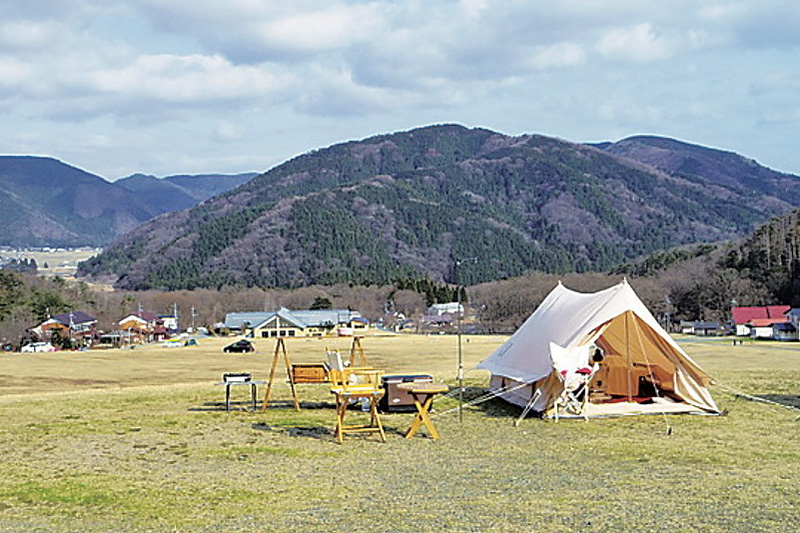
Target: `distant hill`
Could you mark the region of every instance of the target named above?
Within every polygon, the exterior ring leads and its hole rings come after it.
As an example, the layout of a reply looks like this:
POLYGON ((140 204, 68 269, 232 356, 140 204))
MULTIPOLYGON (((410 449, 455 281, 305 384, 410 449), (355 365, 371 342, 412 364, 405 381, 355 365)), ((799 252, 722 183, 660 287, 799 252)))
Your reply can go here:
POLYGON ((14 246, 57 246, 106 245, 120 235, 165 212, 191 206, 213 195, 237 186, 253 175, 227 176, 176 176, 165 182, 154 178, 125 180, 127 186, 109 182, 98 176, 52 158, 27 156, 0 156, 0 244, 14 246))
POLYGON ((233 175, 214 174, 198 175, 178 175, 159 178, 151 175, 135 174, 118 180, 114 183, 134 193, 149 205, 156 206, 162 212, 177 211, 194 205, 217 195, 228 191, 248 181, 257 175, 256 173, 245 173, 233 175))
POLYGON ((770 197, 781 199, 794 206, 800 205, 800 191, 797 187, 798 177, 794 175, 778 172, 760 165, 756 161, 735 153, 699 146, 668 138, 653 136, 634 136, 612 143, 603 143, 597 146, 610 153, 626 157, 664 171, 689 179, 698 178, 702 181, 719 185, 748 194, 754 191, 770 197))
POLYGON ((675 142, 666 161, 695 152, 703 153, 702 165, 679 171, 645 162, 641 153, 666 140, 581 145, 539 135, 511 137, 484 129, 469 129, 455 125, 439 125, 340 144, 299 156, 204 204, 151 221, 119 239, 101 255, 81 265, 83 275, 117 275, 117 286, 134 289, 237 285, 294 287, 314 283, 383 283, 410 276, 455 281, 454 261, 474 257, 460 266, 459 282, 472 283, 513 276, 528 271, 567 272, 606 269, 635 257, 682 244, 732 239, 746 234, 757 225, 798 205, 800 178, 770 171, 753 164, 748 171, 715 171, 714 157, 726 169, 732 154, 675 142))

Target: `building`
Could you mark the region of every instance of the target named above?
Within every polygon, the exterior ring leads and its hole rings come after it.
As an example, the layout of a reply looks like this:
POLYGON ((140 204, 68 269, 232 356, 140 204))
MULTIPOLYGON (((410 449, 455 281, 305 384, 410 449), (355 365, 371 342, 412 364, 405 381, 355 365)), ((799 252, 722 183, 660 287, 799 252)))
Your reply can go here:
POLYGON ((452 316, 459 314, 464 315, 464 309, 463 305, 457 302, 450 302, 448 303, 439 303, 431 305, 426 312, 426 316, 441 316, 447 314, 452 316))
POLYGON ((128 332, 128 341, 140 343, 157 341, 162 340, 167 337, 167 331, 162 320, 156 314, 141 310, 136 313, 128 315, 118 322, 120 330, 128 332))
POLYGON ((369 323, 357 312, 346 310, 291 310, 283 308, 278 311, 272 312, 256 312, 230 313, 225 316, 224 328, 257 338, 322 336, 336 334, 341 330, 351 334, 356 331, 363 331, 367 328, 369 323))
POLYGON ((711 336, 719 334, 721 330, 719 322, 705 321, 682 321, 680 325, 681 333, 700 336, 711 336))
POLYGON ((791 310, 790 306, 786 305, 772 305, 768 306, 744 307, 732 307, 732 318, 735 328, 735 335, 740 336, 751 336, 752 333, 750 323, 754 319, 780 319, 780 321, 786 320, 786 316, 791 310))
POLYGON ((90 315, 82 311, 72 311, 67 313, 60 313, 52 316, 34 329, 33 330, 40 338, 50 340, 55 333, 64 338, 68 338, 85 343, 91 344, 96 335, 97 319, 90 315))
POLYGON ((797 328, 789 321, 784 318, 757 318, 752 320, 748 323, 751 333, 751 337, 758 339, 766 339, 787 341, 790 340, 798 340, 797 328))

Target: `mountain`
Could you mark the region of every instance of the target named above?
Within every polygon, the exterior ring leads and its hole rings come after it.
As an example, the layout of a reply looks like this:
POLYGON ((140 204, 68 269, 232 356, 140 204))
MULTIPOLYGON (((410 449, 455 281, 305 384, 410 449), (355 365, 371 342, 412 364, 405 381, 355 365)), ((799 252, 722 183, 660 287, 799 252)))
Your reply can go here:
POLYGON ((0 156, 0 224, 3 230, 0 240, 2 244, 15 246, 36 245, 68 246, 79 245, 103 245, 161 212, 140 201, 135 195, 97 176, 51 158, 19 156, 0 156))
POLYGON ((214 174, 194 175, 178 175, 159 178, 151 175, 135 174, 118 180, 114 183, 137 195, 140 199, 150 205, 157 207, 161 213, 185 209, 212 197, 230 190, 248 181, 257 175, 256 173, 244 173, 233 175, 214 174))
POLYGON ((161 181, 152 177, 132 177, 113 184, 100 177, 52 158, 27 156, 0 156, 0 244, 14 246, 59 246, 104 245, 148 220, 165 212, 192 206, 214 195, 232 189, 256 174, 230 176, 215 175, 191 176, 173 176, 161 181))
POLYGON ((732 152, 718 150, 658 136, 633 136, 614 143, 603 143, 597 146, 610 153, 626 157, 672 174, 715 184, 739 191, 744 194, 754 191, 770 197, 781 198, 792 205, 800 205, 800 193, 796 186, 798 176, 779 172, 760 165, 756 161, 732 152))
MULTIPOLYGON (((755 225, 792 209, 800 192, 800 178, 783 175, 783 193, 770 193, 770 187, 743 174, 717 179, 696 173, 670 172, 614 152, 613 145, 587 146, 539 135, 507 136, 486 129, 439 125, 339 144, 294 158, 231 191, 192 208, 158 217, 119 239, 102 254, 80 266, 83 276, 117 276, 117 286, 130 289, 163 288, 171 289, 229 285, 293 287, 315 283, 387 283, 404 277, 455 281, 454 261, 464 259, 457 273, 459 282, 472 283, 512 276, 531 270, 559 272, 605 269, 632 258, 677 245, 730 239, 749 233, 755 225)), ((728 158, 727 153, 708 151, 709 157, 728 158)))
POLYGON ((800 210, 796 210, 769 221, 728 250, 722 259, 718 262, 717 267, 735 270, 743 277, 763 288, 773 302, 789 304, 795 307, 800 306, 800 210))

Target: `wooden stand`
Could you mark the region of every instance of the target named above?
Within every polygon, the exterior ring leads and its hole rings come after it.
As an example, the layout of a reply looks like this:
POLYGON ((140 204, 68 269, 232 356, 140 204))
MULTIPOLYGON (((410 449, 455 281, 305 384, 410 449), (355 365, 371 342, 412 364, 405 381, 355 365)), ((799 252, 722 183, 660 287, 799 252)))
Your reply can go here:
POLYGON ((280 352, 282 351, 285 363, 287 373, 287 377, 291 388, 295 411, 300 411, 300 407, 296 392, 294 383, 292 379, 292 371, 287 350, 283 338, 278 337, 273 357, 270 374, 261 410, 263 412, 268 408, 271 391, 280 352))
POLYGON ((352 343, 349 356, 350 364, 352 366, 357 366, 366 367, 368 366, 363 347, 361 343, 362 336, 355 336, 352 343), (355 358, 360 356, 360 364, 355 358))

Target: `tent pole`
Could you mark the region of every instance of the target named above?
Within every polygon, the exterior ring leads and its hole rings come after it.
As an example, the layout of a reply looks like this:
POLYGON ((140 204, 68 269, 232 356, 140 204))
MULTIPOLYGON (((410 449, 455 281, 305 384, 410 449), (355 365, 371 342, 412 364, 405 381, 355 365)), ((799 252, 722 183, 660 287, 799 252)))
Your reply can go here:
POLYGON ((630 342, 629 331, 629 317, 630 311, 625 311, 625 327, 626 349, 627 371, 627 382, 628 402, 632 401, 632 385, 631 381, 632 377, 631 370, 630 342))

